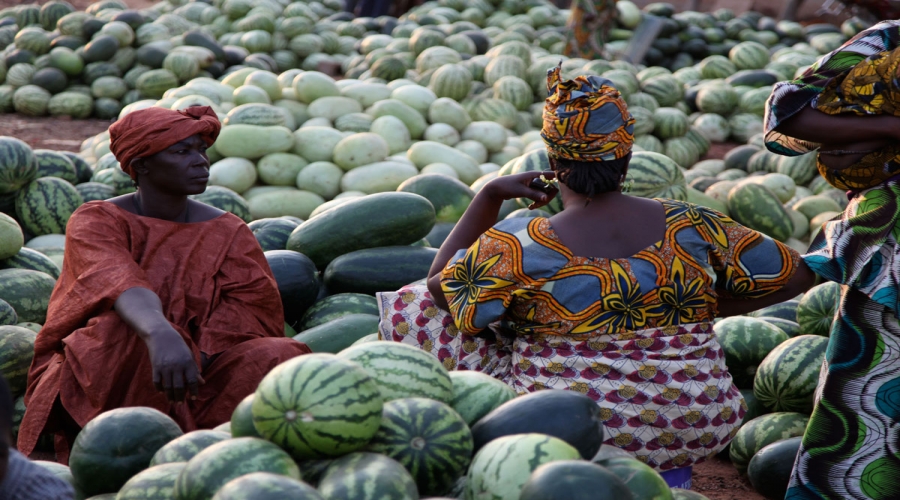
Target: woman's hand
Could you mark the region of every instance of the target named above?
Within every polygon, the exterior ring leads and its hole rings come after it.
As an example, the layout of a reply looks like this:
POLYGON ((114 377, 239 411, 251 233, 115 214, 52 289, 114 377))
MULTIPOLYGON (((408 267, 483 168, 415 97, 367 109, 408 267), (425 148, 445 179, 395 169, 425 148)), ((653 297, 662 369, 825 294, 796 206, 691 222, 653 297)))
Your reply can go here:
POLYGON ((149 352, 153 375, 153 382, 156 389, 164 393, 169 401, 175 403, 184 402, 186 394, 186 388, 192 400, 197 398, 199 390, 199 385, 204 382, 199 373, 191 351, 176 330, 169 328, 153 333, 145 339, 149 352))
POLYGON ((517 198, 528 198, 534 201, 529 205, 528 209, 537 209, 547 205, 559 193, 555 182, 544 183, 541 177, 548 181, 556 181, 555 172, 549 170, 540 173, 534 172, 527 172, 511 175, 497 177, 490 181, 481 190, 485 195, 495 199, 507 200, 517 198))

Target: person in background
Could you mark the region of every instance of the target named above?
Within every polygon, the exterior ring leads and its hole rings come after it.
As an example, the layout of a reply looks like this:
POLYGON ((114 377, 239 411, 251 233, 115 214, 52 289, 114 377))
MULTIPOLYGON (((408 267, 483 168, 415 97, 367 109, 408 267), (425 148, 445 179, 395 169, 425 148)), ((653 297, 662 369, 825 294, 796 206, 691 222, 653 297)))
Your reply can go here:
POLYGON ((0 375, 0 499, 7 500, 73 500, 75 495, 73 487, 67 482, 57 477, 45 468, 30 461, 13 447, 12 437, 13 415, 13 401, 8 384, 4 378, 0 375))
POLYGON ((231 214, 189 198, 206 190, 210 164, 205 150, 215 141, 221 125, 210 107, 191 107, 182 111, 154 107, 129 113, 110 127, 111 151, 138 186, 136 191, 109 200, 84 203, 68 221, 62 273, 51 296, 46 321, 37 337, 25 398, 26 411, 19 430, 18 447, 29 456, 43 433, 55 434, 57 459, 65 463, 77 432, 101 412, 121 407, 146 406, 170 415, 186 431, 211 428, 229 420, 239 401, 252 392, 268 371, 289 358, 310 352, 304 344, 284 337, 283 311, 277 285, 259 244, 244 221, 231 214))
POLYGON ((581 58, 591 60, 604 58, 603 47, 606 42, 610 28, 614 25, 617 15, 616 0, 571 0, 570 14, 566 27, 567 42, 565 48, 564 54, 571 58, 581 58))
POLYGON ((818 171, 830 185, 847 192, 850 202, 842 214, 825 223, 803 258, 812 270, 826 280, 841 284, 841 295, 816 394, 816 402, 797 457, 786 498, 793 500, 820 499, 877 499, 900 498, 900 460, 897 453, 900 413, 897 395, 900 388, 900 262, 900 84, 900 21, 883 21, 862 32, 831 53, 825 55, 794 81, 777 84, 767 103, 765 144, 772 152, 793 156, 818 150, 818 171))
POLYGON ((542 133, 553 170, 542 177, 557 179, 564 209, 550 218, 513 218, 494 223, 503 200, 526 197, 534 200, 533 208, 546 205, 557 193, 556 188, 535 188, 536 172, 497 177, 481 189, 436 255, 426 286, 413 286, 379 295, 380 337, 417 346, 434 354, 449 369, 481 371, 505 382, 521 394, 547 389, 579 391, 597 401, 609 444, 623 449, 660 471, 671 487, 690 487, 691 468, 727 446, 739 426, 747 408, 727 369, 713 326, 714 318, 741 314, 792 298, 812 286, 813 276, 793 250, 710 209, 681 201, 633 197, 622 193, 632 150, 634 121, 622 97, 609 80, 592 76, 563 81, 558 67, 549 72, 542 133))

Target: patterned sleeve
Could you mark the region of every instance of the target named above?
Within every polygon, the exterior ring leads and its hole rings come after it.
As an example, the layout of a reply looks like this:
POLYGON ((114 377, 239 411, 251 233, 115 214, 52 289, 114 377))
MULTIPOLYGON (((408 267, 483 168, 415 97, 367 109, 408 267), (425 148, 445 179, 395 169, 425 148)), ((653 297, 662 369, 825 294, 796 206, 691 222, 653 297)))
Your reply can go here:
POLYGON ((801 258, 798 252, 783 244, 759 232, 741 225, 727 216, 712 210, 696 206, 697 211, 702 214, 700 221, 695 224, 703 239, 711 245, 709 254, 710 262, 717 275, 716 288, 720 298, 758 298, 781 289, 788 283, 796 270, 801 258))
POLYGON ((823 56, 808 68, 804 73, 794 80, 778 83, 766 103, 764 131, 766 148, 775 153, 788 156, 798 156, 812 151, 818 148, 819 144, 790 137, 775 131, 777 127, 809 105, 815 106, 816 99, 830 81, 852 69, 857 64, 868 57, 900 46, 900 21, 883 21, 860 33, 837 49, 823 56))

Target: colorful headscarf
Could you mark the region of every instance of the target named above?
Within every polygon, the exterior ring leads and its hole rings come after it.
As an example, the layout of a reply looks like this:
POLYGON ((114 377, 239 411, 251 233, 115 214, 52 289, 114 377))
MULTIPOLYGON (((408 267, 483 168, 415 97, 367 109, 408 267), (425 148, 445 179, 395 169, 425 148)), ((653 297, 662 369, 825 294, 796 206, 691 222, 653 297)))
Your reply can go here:
POLYGON ((116 122, 109 128, 110 138, 110 149, 120 164, 121 168, 133 178, 137 177, 131 165, 132 160, 155 154, 191 136, 199 134, 208 147, 215 142, 221 128, 217 115, 209 106, 196 106, 179 111, 156 107, 131 112, 116 122))
POLYGON ((579 76, 573 80, 561 81, 561 64, 548 72, 548 94, 543 113, 542 137, 547 146, 549 155, 558 158, 581 161, 608 161, 622 158, 631 152, 634 140, 633 129, 635 120, 630 113, 623 98, 611 81, 597 76, 579 76))

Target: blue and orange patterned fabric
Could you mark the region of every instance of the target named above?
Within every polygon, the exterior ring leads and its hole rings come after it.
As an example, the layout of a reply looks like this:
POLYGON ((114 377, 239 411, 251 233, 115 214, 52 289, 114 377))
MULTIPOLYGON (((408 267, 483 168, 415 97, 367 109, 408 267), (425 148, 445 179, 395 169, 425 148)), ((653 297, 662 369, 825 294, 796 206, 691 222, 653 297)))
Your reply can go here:
POLYGON ((561 64, 548 71, 548 93, 543 112, 542 137, 547 146, 548 154, 556 158, 581 161, 605 161, 623 158, 631 152, 634 140, 633 131, 635 120, 628 110, 624 99, 610 80, 595 76, 580 76, 572 80, 561 81, 561 64))
POLYGON ((628 258, 610 259, 576 256, 555 235, 550 218, 508 219, 497 224, 468 249, 461 250, 443 271, 442 285, 453 315, 437 308, 424 286, 408 286, 395 293, 379 294, 381 338, 413 345, 433 354, 450 370, 477 370, 502 380, 521 394, 544 389, 574 390, 588 395, 599 404, 608 444, 620 447, 661 471, 694 465, 719 452, 732 439, 747 410, 738 388, 734 386, 713 328, 718 298, 755 298, 779 289, 791 279, 800 256, 789 248, 714 211, 681 201, 657 200, 666 208, 667 231, 661 240, 628 258))

